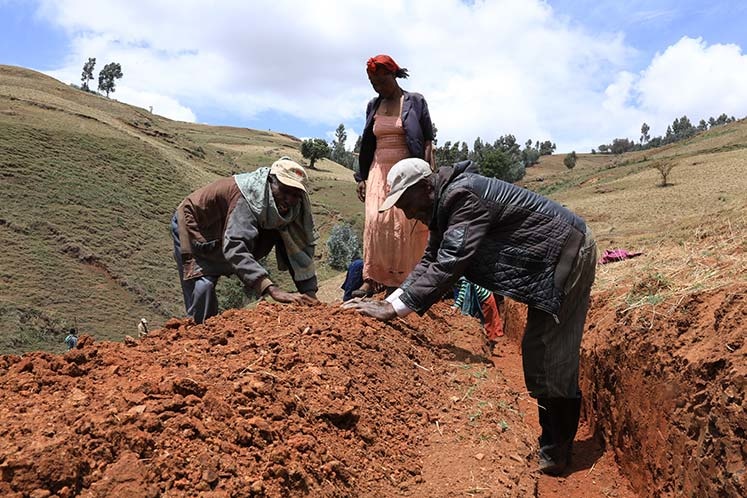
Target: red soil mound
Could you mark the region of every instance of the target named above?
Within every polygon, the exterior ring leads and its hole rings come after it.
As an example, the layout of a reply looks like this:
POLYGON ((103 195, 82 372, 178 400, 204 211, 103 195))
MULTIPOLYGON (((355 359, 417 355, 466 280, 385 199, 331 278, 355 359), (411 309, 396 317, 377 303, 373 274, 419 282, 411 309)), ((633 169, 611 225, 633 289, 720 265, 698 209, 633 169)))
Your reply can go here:
MULTIPOLYGON (((431 318, 414 317, 386 324, 329 306, 296 308, 262 304, 255 310, 230 311, 199 326, 177 319, 139 341, 96 342, 84 335, 78 348, 61 355, 38 352, 22 357, 0 357, 0 493, 4 496, 182 496, 287 496, 307 493, 314 496, 390 496, 422 483, 421 450, 434 434, 445 404, 464 404, 473 400, 451 396, 455 390, 466 393, 451 361, 470 359, 472 353, 442 342, 454 331, 454 321, 468 323, 470 335, 480 332, 475 321, 451 316, 445 303, 434 308, 431 318)), ((510 413, 503 417, 517 429, 512 441, 523 448, 511 467, 526 473, 529 438, 520 432, 519 416, 510 413)), ((516 474, 508 482, 518 497, 535 485, 516 474)), ((504 457, 508 460, 517 450, 513 446, 504 457)), ((484 423, 498 424, 486 415, 484 423)))
MULTIPOLYGON (((744 287, 687 297, 672 308, 619 311, 596 295, 583 345, 582 376, 589 433, 584 426, 574 448, 574 466, 564 479, 540 478, 534 472, 537 434, 536 405, 525 393, 516 342, 504 341, 490 363, 481 353, 482 337, 476 320, 453 314, 445 303, 425 315, 385 324, 329 305, 310 308, 262 304, 255 310, 230 311, 201 326, 177 319, 139 341, 130 338, 123 344, 80 339, 79 348, 60 356, 42 352, 0 358, 0 495, 12 497, 205 496, 520 496, 632 496, 608 452, 604 454, 590 433, 601 434, 638 491, 645 495, 743 496, 745 489, 745 377, 747 366, 744 287)), ((507 337, 519 340, 524 320, 523 307, 507 300, 505 311, 507 337)))

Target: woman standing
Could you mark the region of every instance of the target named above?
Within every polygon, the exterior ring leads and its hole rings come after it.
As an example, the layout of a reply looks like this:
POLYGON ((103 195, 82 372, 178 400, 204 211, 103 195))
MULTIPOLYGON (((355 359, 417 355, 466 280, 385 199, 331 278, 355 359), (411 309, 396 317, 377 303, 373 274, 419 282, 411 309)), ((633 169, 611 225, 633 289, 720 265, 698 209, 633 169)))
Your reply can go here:
POLYGON ((386 178, 389 171, 395 163, 406 158, 415 157, 426 160, 434 167, 432 149, 433 129, 426 101, 422 95, 400 89, 397 78, 407 78, 408 72, 387 55, 378 55, 367 60, 367 73, 373 89, 379 95, 368 102, 359 158, 360 172, 356 174, 358 197, 365 205, 363 286, 353 296, 371 295, 381 287, 396 288, 401 284, 423 255, 428 236, 428 227, 418 221, 408 220, 400 209, 391 209, 379 214, 378 208, 388 193, 386 178))

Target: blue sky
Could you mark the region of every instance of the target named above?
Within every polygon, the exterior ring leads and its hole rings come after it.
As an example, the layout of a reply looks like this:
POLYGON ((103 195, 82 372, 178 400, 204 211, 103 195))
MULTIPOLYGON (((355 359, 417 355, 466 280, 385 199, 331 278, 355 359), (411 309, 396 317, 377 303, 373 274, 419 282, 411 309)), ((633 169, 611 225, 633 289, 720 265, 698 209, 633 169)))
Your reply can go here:
POLYGON ((339 123, 345 123, 351 144, 362 126, 366 101, 374 95, 365 76, 365 59, 378 53, 389 53, 410 70, 411 78, 402 82, 404 88, 425 94, 441 141, 466 140, 470 145, 477 136, 490 141, 511 132, 519 139, 549 139, 558 143, 559 151, 586 150, 617 137, 637 138, 642 121, 650 123, 653 134, 662 134, 673 118, 686 114, 694 121, 724 112, 741 118, 747 115, 747 29, 747 1, 696 2, 691 0, 609 1, 574 0, 396 1, 366 0, 301 2, 286 0, 225 0, 209 4, 196 0, 101 0, 93 3, 80 0, 0 0, 0 64, 18 65, 45 72, 67 83, 80 81, 80 70, 87 57, 97 57, 96 73, 108 61, 120 61, 125 75, 112 97, 174 119, 281 131, 301 137, 317 136, 329 138, 339 123))

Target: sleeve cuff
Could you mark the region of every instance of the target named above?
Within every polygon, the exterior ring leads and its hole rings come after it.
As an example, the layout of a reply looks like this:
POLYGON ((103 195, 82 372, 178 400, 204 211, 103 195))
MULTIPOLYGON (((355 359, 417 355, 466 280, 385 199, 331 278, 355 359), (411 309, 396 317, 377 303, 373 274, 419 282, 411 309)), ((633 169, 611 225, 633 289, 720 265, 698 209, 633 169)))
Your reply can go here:
POLYGON ((391 303, 400 296, 403 292, 404 291, 400 288, 399 288, 394 291, 388 296, 386 297, 386 301, 390 303, 391 303))
POLYGON ((408 307, 403 303, 399 297, 398 297, 391 301, 390 303, 399 317, 403 317, 411 313, 413 310, 408 307))
POLYGON ((265 277, 260 282, 256 287, 257 294, 258 296, 262 296, 265 292, 273 283, 270 279, 265 277))

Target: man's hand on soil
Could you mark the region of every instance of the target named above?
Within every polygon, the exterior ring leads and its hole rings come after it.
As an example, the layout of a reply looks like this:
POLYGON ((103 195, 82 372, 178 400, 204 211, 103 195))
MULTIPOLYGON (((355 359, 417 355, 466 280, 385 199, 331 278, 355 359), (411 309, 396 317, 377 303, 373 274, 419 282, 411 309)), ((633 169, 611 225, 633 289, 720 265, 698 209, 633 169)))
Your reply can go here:
POLYGON ((275 302, 290 304, 302 304, 311 305, 319 303, 316 298, 306 294, 292 293, 284 291, 273 285, 268 288, 267 293, 275 302))
POLYGON ((305 304, 312 305, 316 305, 320 304, 320 302, 316 295, 316 292, 311 292, 311 291, 305 293, 301 295, 303 300, 305 304))
POLYGON ((353 309, 362 314, 384 321, 390 320, 396 317, 397 315, 391 303, 384 301, 378 301, 364 300, 360 298, 356 298, 346 302, 342 305, 343 309, 353 309))

